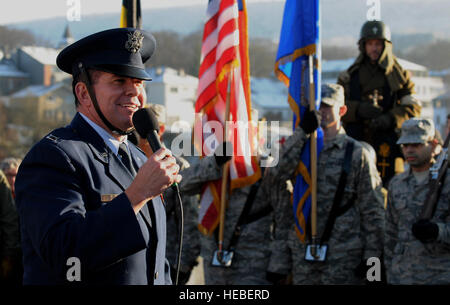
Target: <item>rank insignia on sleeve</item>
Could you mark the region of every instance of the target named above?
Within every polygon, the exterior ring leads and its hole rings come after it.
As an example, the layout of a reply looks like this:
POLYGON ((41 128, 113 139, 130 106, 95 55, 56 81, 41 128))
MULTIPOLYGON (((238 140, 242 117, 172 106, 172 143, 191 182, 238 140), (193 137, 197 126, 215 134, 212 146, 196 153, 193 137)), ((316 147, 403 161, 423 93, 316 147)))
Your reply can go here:
POLYGON ((101 202, 107 202, 111 201, 119 195, 117 194, 102 194, 101 197, 101 202))

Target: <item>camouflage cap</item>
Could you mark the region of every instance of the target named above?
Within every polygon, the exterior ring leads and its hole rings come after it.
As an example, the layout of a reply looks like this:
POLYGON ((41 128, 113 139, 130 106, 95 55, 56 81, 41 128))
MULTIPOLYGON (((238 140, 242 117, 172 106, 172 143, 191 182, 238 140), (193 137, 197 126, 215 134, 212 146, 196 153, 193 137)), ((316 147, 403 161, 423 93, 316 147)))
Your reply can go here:
POLYGON ((330 106, 337 104, 341 106, 345 104, 344 89, 341 85, 337 84, 326 83, 321 86, 321 102, 322 102, 330 106))
POLYGON ((166 111, 165 106, 164 106, 160 104, 151 104, 150 103, 149 108, 152 109, 155 114, 159 124, 166 124, 166 111))
POLYGON ((413 118, 404 122, 401 129, 401 137, 398 139, 397 144, 405 144, 420 143, 424 144, 429 141, 435 138, 435 130, 434 123, 429 119, 417 118, 413 118))

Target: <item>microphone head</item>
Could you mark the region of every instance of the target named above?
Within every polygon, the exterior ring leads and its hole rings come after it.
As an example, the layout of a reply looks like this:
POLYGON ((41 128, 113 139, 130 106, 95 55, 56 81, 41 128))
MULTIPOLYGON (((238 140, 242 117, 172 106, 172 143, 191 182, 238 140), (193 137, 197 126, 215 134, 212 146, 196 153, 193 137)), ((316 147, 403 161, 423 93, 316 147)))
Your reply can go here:
POLYGON ((141 138, 147 138, 147 137, 151 131, 155 130, 159 133, 159 124, 155 114, 153 110, 149 108, 141 108, 134 113, 132 119, 135 128, 137 132, 141 138))

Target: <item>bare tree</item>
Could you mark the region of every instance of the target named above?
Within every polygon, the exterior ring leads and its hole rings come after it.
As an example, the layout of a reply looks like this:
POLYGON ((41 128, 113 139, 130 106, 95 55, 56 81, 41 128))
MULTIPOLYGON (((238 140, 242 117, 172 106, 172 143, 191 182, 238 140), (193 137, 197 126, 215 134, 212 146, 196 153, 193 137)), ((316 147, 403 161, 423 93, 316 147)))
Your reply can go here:
POLYGON ((332 60, 345 59, 353 57, 355 57, 358 55, 359 51, 356 47, 345 47, 335 46, 323 45, 322 48, 322 58, 326 60, 332 60))
POLYGON ((254 38, 249 41, 250 72, 251 76, 258 77, 268 77, 273 75, 274 67, 276 58, 277 48, 279 46, 268 39, 258 38, 254 38))
POLYGON ((27 45, 33 45, 36 41, 34 36, 31 32, 24 30, 15 29, 9 28, 5 26, 0 26, 0 49, 5 55, 10 53, 16 48, 20 46, 27 45))
POLYGON ((403 53, 399 53, 399 56, 406 59, 419 64, 423 65, 432 70, 442 70, 450 68, 450 40, 439 40, 429 44, 417 46, 407 52, 403 53))

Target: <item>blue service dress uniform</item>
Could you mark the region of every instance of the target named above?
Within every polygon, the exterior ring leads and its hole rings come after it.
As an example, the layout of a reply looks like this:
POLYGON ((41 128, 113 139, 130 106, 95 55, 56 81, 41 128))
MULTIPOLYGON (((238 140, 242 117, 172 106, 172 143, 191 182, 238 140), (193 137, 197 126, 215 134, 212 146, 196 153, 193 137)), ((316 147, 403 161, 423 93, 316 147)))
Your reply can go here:
MULTIPOLYGON (((93 128, 77 113, 70 125, 52 132, 35 145, 25 157, 20 167, 16 182, 17 204, 20 219, 24 269, 24 284, 52 285, 74 283, 67 279, 68 270, 74 265, 68 263, 69 258, 79 258, 81 281, 77 284, 86 285, 98 284, 108 285, 171 284, 169 264, 165 258, 166 238, 166 217, 163 201, 158 197, 147 203, 136 216, 124 191, 131 183, 134 177, 93 128)), ((146 160, 145 155, 133 145, 128 144, 136 172, 146 160)))

